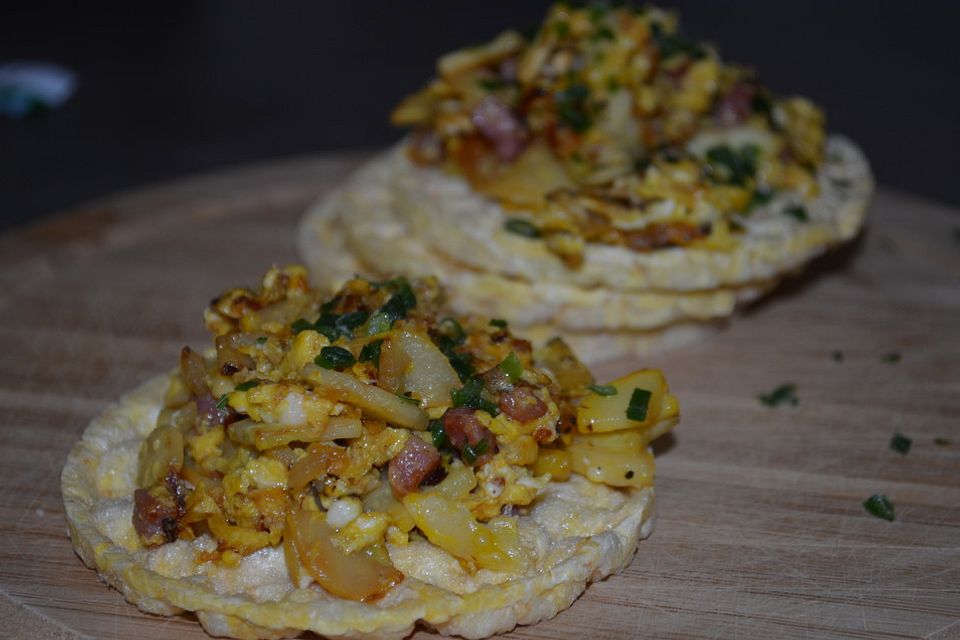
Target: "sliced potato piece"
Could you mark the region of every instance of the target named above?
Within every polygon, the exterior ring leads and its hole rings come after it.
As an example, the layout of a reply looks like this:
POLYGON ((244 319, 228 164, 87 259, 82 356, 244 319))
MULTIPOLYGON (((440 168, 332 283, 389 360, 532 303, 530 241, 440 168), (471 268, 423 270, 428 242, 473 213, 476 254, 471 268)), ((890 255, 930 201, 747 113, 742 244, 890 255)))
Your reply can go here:
POLYGON ((530 468, 535 476, 540 476, 550 473, 552 481, 564 481, 570 478, 571 470, 571 464, 570 455, 568 451, 561 449, 550 449, 540 448, 537 459, 530 468))
POLYGON ((670 396, 665 405, 664 399, 668 396, 668 388, 662 372, 656 369, 643 369, 613 381, 607 385, 617 390, 614 395, 601 395, 593 392, 583 398, 577 410, 577 426, 580 433, 599 433, 637 428, 646 428, 655 424, 660 418, 664 408, 678 415, 679 409, 675 397, 670 396))
POLYGON ((575 443, 568 448, 571 460, 571 468, 577 473, 594 482, 620 487, 653 487, 655 466, 652 453, 645 449, 639 452, 617 452, 583 444, 575 443))

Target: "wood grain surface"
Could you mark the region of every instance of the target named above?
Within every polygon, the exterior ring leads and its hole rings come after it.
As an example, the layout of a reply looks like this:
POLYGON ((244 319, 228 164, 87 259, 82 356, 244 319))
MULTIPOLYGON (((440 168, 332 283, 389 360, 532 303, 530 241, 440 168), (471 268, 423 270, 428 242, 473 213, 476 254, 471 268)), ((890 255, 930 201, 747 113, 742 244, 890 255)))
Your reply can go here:
MULTIPOLYGON (((683 419, 674 437, 658 447, 658 526, 625 572, 596 585, 556 619, 513 632, 516 638, 956 638, 960 636, 960 235, 960 213, 902 194, 881 189, 871 210, 868 231, 860 241, 819 261, 774 296, 736 318, 726 331, 705 342, 649 359, 642 364, 662 367, 682 403, 683 419), (796 383, 799 405, 770 408, 756 397, 784 382, 796 383), (892 523, 867 515, 861 503, 873 493, 886 493, 895 504, 897 519, 892 523), (894 431, 913 439, 907 456, 888 448, 894 431)), ((254 283, 267 265, 294 262, 293 229, 299 215, 313 199, 343 179, 364 158, 354 155, 296 160, 227 172, 114 196, 0 239, 0 416, 0 637, 204 638, 198 623, 189 617, 161 618, 139 613, 80 563, 66 534, 58 477, 67 452, 90 420, 121 393, 174 365, 180 346, 206 341, 199 313, 212 296, 229 285, 254 283)), ((611 377, 639 364, 622 360, 598 368, 599 377, 611 377)))

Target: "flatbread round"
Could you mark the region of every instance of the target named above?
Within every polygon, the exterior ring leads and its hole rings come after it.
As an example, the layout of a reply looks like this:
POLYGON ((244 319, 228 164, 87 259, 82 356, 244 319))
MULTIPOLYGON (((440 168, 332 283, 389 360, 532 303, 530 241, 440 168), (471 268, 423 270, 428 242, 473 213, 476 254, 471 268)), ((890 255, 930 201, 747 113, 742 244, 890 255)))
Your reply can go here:
POLYGON ((653 489, 615 490, 574 476, 568 483, 550 483, 529 514, 519 518, 521 540, 536 559, 528 573, 511 579, 502 574, 468 575, 452 557, 437 548, 389 547, 392 562, 407 573, 406 579, 376 603, 362 603, 335 598, 316 587, 296 588, 288 576, 281 549, 268 547, 247 556, 234 569, 202 560, 202 552, 216 549, 216 542, 204 535, 193 541, 181 540, 151 549, 142 547, 131 523, 137 459, 141 443, 155 426, 169 376, 152 379, 113 405, 91 423, 69 456, 61 478, 68 527, 75 549, 86 564, 143 611, 164 616, 192 610, 210 635, 243 638, 294 637, 306 629, 330 638, 404 638, 417 624, 469 638, 480 638, 548 618, 570 605, 589 583, 621 570, 630 560, 639 540, 652 532, 653 489), (571 524, 569 513, 580 514, 571 524))
POLYGON ((587 244, 582 267, 571 270, 539 240, 521 237, 504 229, 505 220, 517 214, 508 214, 498 203, 475 192, 465 180, 435 168, 424 168, 411 163, 401 144, 392 153, 393 194, 397 213, 420 240, 446 257, 475 269, 521 278, 534 283, 553 282, 626 291, 648 290, 687 291, 713 289, 775 279, 799 267, 832 246, 852 238, 860 230, 874 186, 868 163, 859 148, 847 138, 832 135, 827 141, 824 165, 817 173, 819 197, 804 203, 809 220, 800 222, 769 207, 754 212, 744 222, 745 230, 736 248, 728 251, 678 247, 643 253, 612 245, 587 244))
POLYGON ((776 284, 775 280, 751 283, 738 287, 679 293, 659 292, 624 292, 600 288, 584 288, 556 282, 531 283, 494 272, 475 271, 438 254, 418 239, 397 215, 390 189, 393 159, 387 154, 372 161, 358 172, 343 189, 328 196, 309 211, 298 231, 299 249, 322 278, 332 279, 334 285, 353 275, 357 268, 380 276, 399 273, 415 276, 438 275, 450 293, 449 303, 452 310, 462 314, 478 314, 506 317, 523 327, 551 322, 561 331, 646 331, 689 320, 702 321, 730 316, 737 305, 756 299, 776 284), (348 251, 354 259, 336 255, 348 251))

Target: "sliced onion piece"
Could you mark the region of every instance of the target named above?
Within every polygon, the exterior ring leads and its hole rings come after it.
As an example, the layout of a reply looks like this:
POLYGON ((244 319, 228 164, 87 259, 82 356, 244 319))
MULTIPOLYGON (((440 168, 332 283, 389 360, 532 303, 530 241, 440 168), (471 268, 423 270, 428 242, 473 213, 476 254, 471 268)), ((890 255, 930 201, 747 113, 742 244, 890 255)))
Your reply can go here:
POLYGON ((348 554, 333 542, 334 531, 324 520, 324 515, 315 511, 300 511, 285 518, 284 538, 291 540, 296 553, 287 557, 296 556, 306 572, 322 587, 332 595, 352 600, 371 600, 383 595, 394 586, 403 580, 404 576, 393 567, 385 565, 361 552, 348 554))

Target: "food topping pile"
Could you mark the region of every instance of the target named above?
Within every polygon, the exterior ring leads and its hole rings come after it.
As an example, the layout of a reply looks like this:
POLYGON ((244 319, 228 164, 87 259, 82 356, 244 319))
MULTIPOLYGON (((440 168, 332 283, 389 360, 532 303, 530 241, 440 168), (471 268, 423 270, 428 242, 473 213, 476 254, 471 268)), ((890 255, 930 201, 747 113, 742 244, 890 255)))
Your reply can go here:
POLYGON ((268 270, 259 289, 231 289, 214 300, 203 315, 215 344, 205 355, 184 347, 156 425, 140 449, 133 524, 142 544, 149 547, 209 535, 218 543, 199 560, 231 566, 258 549, 282 545, 291 581, 300 587, 315 583, 334 596, 357 600, 379 599, 405 577, 391 562, 389 551, 423 539, 453 556, 469 571, 523 572, 529 560, 516 523, 546 485, 578 475, 612 487, 637 488, 652 486, 654 467, 647 443, 676 425, 679 409, 659 370, 642 370, 600 386, 559 338, 536 350, 526 341, 511 335, 504 321, 438 316, 443 294, 434 280, 349 281, 329 300, 308 285, 303 267, 268 270))
MULTIPOLYGON (((778 98, 757 83, 751 70, 723 63, 714 49, 684 36, 675 15, 650 6, 639 10, 596 4, 581 8, 555 4, 532 39, 508 30, 488 44, 447 54, 437 62, 438 78, 400 104, 391 115, 395 125, 413 128, 408 149, 414 163, 441 167, 462 176, 477 190, 517 212, 508 229, 543 241, 572 268, 582 263, 585 242, 619 245, 642 253, 673 246, 703 246, 719 250, 727 249, 741 230, 744 216, 779 193, 791 193, 799 203, 817 196, 816 172, 823 162, 825 136, 823 111, 803 97, 778 98)), ((801 203, 792 215, 800 220, 803 214, 801 203)))

